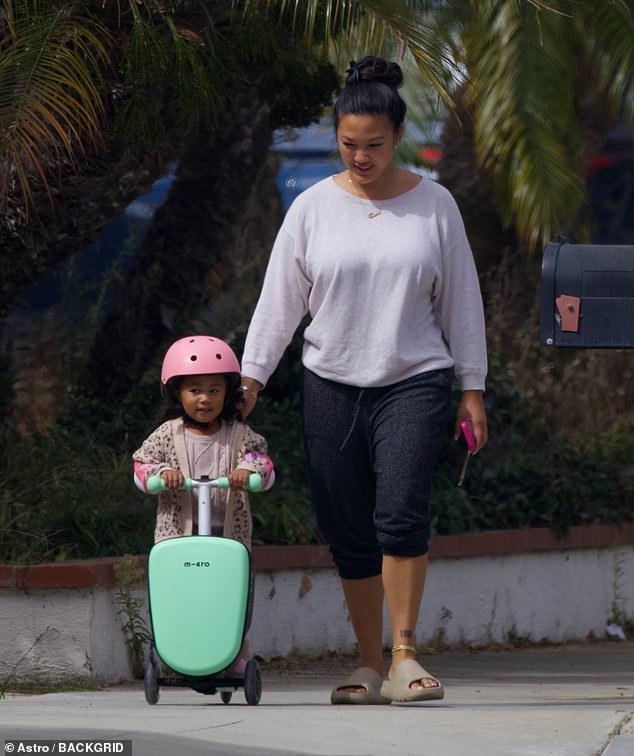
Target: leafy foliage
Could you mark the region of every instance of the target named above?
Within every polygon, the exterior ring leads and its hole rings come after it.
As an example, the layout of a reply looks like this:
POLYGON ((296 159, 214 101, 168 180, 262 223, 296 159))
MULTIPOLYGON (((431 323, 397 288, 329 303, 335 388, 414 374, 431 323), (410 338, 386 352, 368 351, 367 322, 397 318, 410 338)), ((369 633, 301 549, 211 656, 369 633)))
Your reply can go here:
POLYGON ((474 98, 478 98, 479 106, 475 108, 475 136, 483 166, 492 168, 496 181, 496 192, 503 219, 508 226, 516 214, 521 234, 533 245, 561 229, 571 206, 580 207, 584 194, 581 176, 571 173, 567 167, 575 165, 574 155, 579 153, 578 128, 569 128, 575 121, 573 97, 575 50, 570 18, 559 13, 542 13, 529 3, 484 4, 475 26, 468 37, 471 47, 474 98), (529 195, 525 190, 527 185, 535 188, 529 195), (548 206, 541 199, 549 196, 548 206))
POLYGON ((571 526, 598 522, 617 523, 632 518, 631 498, 634 491, 634 478, 632 426, 619 427, 586 440, 573 436, 558 422, 556 408, 546 406, 518 389, 510 371, 506 369, 500 355, 493 355, 486 398, 491 440, 484 450, 471 460, 463 488, 456 487, 458 470, 464 458, 464 449, 452 443, 446 445, 439 464, 433 508, 435 532, 442 533, 532 527, 549 527, 563 533, 571 526))
MULTIPOLYGON (((432 499, 433 532, 441 534, 529 527, 550 527, 561 533, 573 525, 631 521, 634 490, 634 423, 627 423, 587 439, 570 434, 547 405, 517 388, 515 378, 501 355, 492 355, 488 395, 491 443, 471 461, 463 488, 456 484, 465 449, 452 441, 450 427, 438 465, 432 499)), ((114 409, 88 405, 73 417, 73 428, 60 421, 47 435, 19 440, 5 426, 0 433, 0 562, 35 562, 147 552, 152 540, 155 501, 135 490, 132 484, 130 456, 152 425, 148 422, 155 399, 156 387, 137 387, 123 406, 114 409)), ((301 437, 299 340, 298 336, 248 422, 267 438, 278 476, 272 491, 252 497, 255 543, 289 544, 322 542, 311 511, 301 437)))
POLYGON ((144 553, 152 543, 154 503, 134 489, 131 483, 130 449, 124 449, 86 431, 87 426, 82 425, 71 429, 59 426, 45 436, 17 439, 5 426, 0 432, 0 465, 2 469, 0 488, 0 561, 5 562, 33 562, 95 557, 131 552, 144 553))
POLYGON ((62 5, 42 5, 35 0, 6 0, 0 23, 0 206, 13 186, 11 181, 16 180, 28 206, 32 198, 31 185, 34 174, 44 180, 51 164, 75 163, 86 142, 96 143, 103 111, 100 91, 102 66, 106 57, 107 29, 83 9, 71 9, 62 5))
POLYGON ((276 465, 276 482, 272 489, 260 497, 252 497, 252 508, 254 523, 254 542, 259 543, 276 543, 299 544, 313 543, 321 540, 311 506, 305 464, 301 420, 301 386, 303 369, 300 361, 301 349, 301 338, 296 336, 247 422, 268 440, 270 453, 276 465))
POLYGON ((97 146, 103 152, 113 140, 137 152, 193 138, 201 129, 215 126, 228 97, 255 85, 263 98, 270 100, 273 125, 305 125, 318 116, 311 93, 316 79, 329 78, 331 93, 337 83, 335 71, 327 61, 328 46, 354 34, 358 41, 381 50, 396 35, 415 51, 420 68, 441 92, 446 56, 430 25, 418 18, 405 2, 386 1, 354 2, 342 10, 337 3, 305 2, 287 3, 178 0, 168 3, 131 0, 80 1, 70 0, 1 0, 0 9, 0 164, 2 179, 0 203, 17 194, 26 210, 33 206, 34 186, 48 187, 52 175, 69 162, 73 167, 84 150, 97 146))
POLYGON ((467 3, 443 3, 446 29, 454 31, 454 55, 465 67, 475 128, 475 142, 480 165, 492 172, 500 214, 507 225, 513 224, 531 249, 574 224, 582 207, 584 196, 582 181, 585 175, 585 122, 589 111, 606 133, 621 107, 632 121, 634 48, 634 4, 628 0, 613 0, 598 5, 590 0, 535 0, 519 3, 514 0, 473 0, 467 3))
POLYGON ((115 576, 118 589, 115 596, 115 600, 119 607, 118 614, 123 620, 122 628, 130 654, 134 678, 143 679, 144 674, 145 652, 152 639, 152 635, 145 622, 144 615, 145 602, 140 599, 136 590, 145 576, 145 570, 139 566, 135 557, 126 553, 114 565, 115 576))

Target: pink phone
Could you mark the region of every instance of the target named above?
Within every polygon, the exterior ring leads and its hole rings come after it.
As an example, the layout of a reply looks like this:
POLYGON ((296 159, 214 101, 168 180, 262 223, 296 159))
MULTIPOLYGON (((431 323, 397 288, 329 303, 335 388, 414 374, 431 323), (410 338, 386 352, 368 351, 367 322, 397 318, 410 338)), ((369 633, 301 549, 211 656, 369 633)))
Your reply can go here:
POLYGON ((466 419, 461 422, 460 427, 466 443, 469 453, 474 453, 476 449, 477 445, 474 434, 473 433, 473 429, 470 421, 466 419))

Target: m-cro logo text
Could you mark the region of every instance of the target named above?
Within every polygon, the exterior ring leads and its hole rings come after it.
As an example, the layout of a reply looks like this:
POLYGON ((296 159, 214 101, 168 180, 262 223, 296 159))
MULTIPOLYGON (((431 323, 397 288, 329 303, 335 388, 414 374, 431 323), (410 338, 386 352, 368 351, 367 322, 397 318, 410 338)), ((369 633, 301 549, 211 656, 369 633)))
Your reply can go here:
POLYGON ((210 562, 204 561, 193 562, 185 561, 184 563, 184 567, 210 567, 210 562))

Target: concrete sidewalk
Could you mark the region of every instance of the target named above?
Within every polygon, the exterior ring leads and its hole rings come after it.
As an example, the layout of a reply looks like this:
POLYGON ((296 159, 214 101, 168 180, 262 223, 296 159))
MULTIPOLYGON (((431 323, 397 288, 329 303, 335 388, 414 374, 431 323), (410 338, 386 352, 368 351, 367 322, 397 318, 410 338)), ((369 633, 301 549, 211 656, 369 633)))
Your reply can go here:
POLYGON ((231 703, 223 706, 218 695, 203 696, 188 689, 161 689, 159 704, 147 706, 141 684, 89 692, 58 693, 42 695, 7 695, 0 703, 0 739, 78 739, 83 737, 131 739, 133 756, 271 755, 402 756, 630 756, 634 755, 634 641, 500 651, 450 651, 423 657, 422 662, 445 683, 446 699, 425 704, 393 704, 389 706, 330 706, 329 695, 333 682, 353 669, 353 660, 332 658, 284 665, 263 664, 263 694, 259 706, 247 706, 242 690, 235 692, 231 703))

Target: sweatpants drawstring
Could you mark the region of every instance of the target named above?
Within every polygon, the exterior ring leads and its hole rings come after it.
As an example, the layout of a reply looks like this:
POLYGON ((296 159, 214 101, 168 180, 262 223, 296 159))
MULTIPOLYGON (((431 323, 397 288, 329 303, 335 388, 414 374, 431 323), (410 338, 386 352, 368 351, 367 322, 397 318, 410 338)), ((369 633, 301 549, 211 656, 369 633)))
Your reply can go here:
POLYGON ((360 389, 359 394, 355 403, 354 407, 352 420, 351 425, 340 447, 339 451, 343 451, 344 448, 351 436, 353 432, 356 422, 358 414, 360 408, 360 404, 364 393, 364 389, 360 389))

